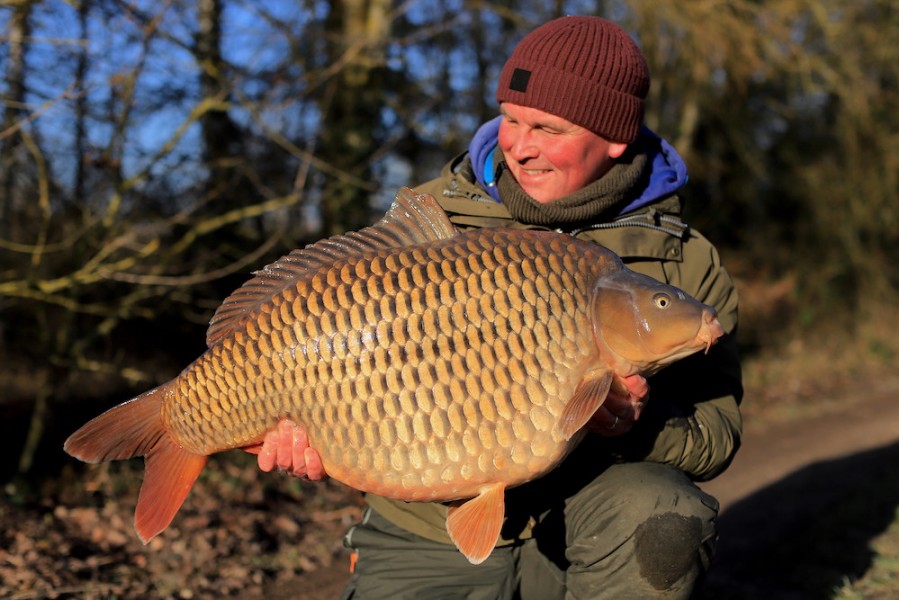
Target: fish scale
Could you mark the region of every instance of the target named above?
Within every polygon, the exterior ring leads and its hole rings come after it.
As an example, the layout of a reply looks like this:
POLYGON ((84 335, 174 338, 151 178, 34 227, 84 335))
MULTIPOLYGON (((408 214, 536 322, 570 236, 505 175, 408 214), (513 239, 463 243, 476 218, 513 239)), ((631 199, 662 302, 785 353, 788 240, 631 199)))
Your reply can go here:
POLYGON ((631 271, 608 249, 555 232, 487 229, 458 233, 433 198, 403 189, 383 219, 369 228, 322 240, 270 263, 224 301, 213 317, 206 337, 209 349, 175 379, 103 413, 72 434, 64 445, 67 452, 90 463, 144 455, 147 467, 135 513, 135 526, 142 540, 149 541, 168 526, 212 453, 239 447, 254 451, 284 418, 303 425, 329 476, 357 489, 407 501, 456 501, 448 511, 447 530, 456 545, 473 564, 485 560, 499 536, 504 512, 503 490, 541 476, 553 468, 582 437, 584 428, 614 385, 622 393, 624 377, 649 373, 713 343, 723 332, 713 310, 671 287, 631 271))
POLYGON ((181 446, 200 455, 252 443, 284 417, 303 422, 329 473, 355 488, 382 493, 388 490, 406 500, 425 500, 448 495, 436 485, 449 482, 458 498, 469 495, 501 470, 516 483, 531 478, 537 462, 557 462, 568 449, 554 425, 595 348, 586 314, 591 283, 608 260, 607 252, 594 245, 547 244, 539 233, 525 236, 495 230, 475 230, 427 248, 393 249, 330 266, 274 298, 243 331, 215 347, 179 376, 185 395, 164 405, 164 420, 181 446), (243 375, 251 363, 256 367, 255 388, 243 375))

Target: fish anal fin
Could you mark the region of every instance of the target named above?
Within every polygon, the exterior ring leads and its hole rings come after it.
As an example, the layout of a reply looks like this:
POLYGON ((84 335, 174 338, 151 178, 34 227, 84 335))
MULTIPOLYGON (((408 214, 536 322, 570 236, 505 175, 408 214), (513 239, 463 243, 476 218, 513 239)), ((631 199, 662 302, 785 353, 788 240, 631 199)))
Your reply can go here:
POLYGON ((246 320, 265 308, 265 304, 285 289, 314 274, 318 269, 329 266, 337 261, 349 259, 382 249, 404 247, 453 237, 458 232, 433 196, 416 194, 412 189, 405 187, 398 192, 394 201, 384 217, 373 225, 354 232, 329 237, 292 252, 254 273, 255 277, 247 281, 224 300, 211 319, 206 338, 207 346, 211 347, 244 325, 246 320))
POLYGON ((168 526, 180 508, 200 473, 208 461, 208 456, 194 454, 182 449, 170 436, 165 435, 146 456, 146 469, 135 512, 135 527, 141 540, 146 544, 168 526))
POLYGON ((605 370, 595 370, 588 373, 586 377, 578 385, 572 398, 565 407, 558 423, 565 440, 569 440, 585 425, 605 400, 612 384, 613 378, 613 372, 605 370))
POLYGON ((473 564, 480 564, 489 556, 498 541, 504 518, 504 496, 505 484, 495 483, 483 487, 479 495, 471 499, 450 507, 446 523, 447 530, 453 542, 467 559, 473 564))

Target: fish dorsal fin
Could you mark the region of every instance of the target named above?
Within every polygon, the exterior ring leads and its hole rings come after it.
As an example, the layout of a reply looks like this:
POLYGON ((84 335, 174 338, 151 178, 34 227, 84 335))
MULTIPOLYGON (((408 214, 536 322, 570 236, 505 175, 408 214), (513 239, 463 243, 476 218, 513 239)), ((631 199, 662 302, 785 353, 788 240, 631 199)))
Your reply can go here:
POLYGON ((505 484, 495 483, 483 487, 478 496, 450 507, 447 516, 446 527, 451 539, 466 558, 473 564, 480 564, 489 556, 498 541, 504 518, 504 496, 505 484))
POLYGON ((431 195, 419 195, 405 186, 397 194, 393 203, 383 218, 372 226, 357 231, 330 237, 294 251, 254 273, 255 277, 246 282, 226 299, 212 317, 207 334, 207 344, 209 348, 240 327, 246 317, 252 314, 279 292, 323 266, 329 265, 336 261, 354 257, 385 248, 404 247, 453 237, 457 232, 443 210, 431 195))
POLYGON ((568 440, 585 425, 606 399, 613 380, 613 373, 606 370, 598 369, 588 373, 578 386, 572 398, 565 407, 558 424, 565 439, 568 440))

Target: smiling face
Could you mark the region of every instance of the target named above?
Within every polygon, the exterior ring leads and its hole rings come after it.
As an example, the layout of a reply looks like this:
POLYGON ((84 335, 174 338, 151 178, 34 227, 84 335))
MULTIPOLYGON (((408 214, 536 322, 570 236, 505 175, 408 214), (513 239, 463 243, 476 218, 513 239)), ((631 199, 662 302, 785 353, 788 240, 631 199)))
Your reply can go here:
POLYGON ((597 180, 610 169, 626 148, 627 144, 611 142, 591 131, 562 118, 543 111, 506 102, 501 105, 502 119, 499 128, 499 144, 510 171, 525 192, 541 203, 551 202, 569 195, 597 180))

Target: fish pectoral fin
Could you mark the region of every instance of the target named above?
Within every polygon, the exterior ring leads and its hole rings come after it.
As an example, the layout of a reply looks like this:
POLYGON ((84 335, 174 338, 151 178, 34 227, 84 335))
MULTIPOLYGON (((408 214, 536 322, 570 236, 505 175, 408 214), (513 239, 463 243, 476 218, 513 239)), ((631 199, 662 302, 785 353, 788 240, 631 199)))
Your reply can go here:
POLYGON ((559 421, 562 434, 567 441, 585 425, 605 400, 612 384, 613 378, 613 372, 605 370, 593 370, 578 385, 572 398, 565 407, 559 421))
POLYGON ((473 564, 480 564, 489 556, 498 541, 504 517, 504 496, 505 484, 495 483, 482 488, 478 496, 450 507, 446 523, 447 530, 453 542, 467 559, 473 564))
POLYGON ((208 461, 208 456, 194 454, 182 449, 169 435, 164 434, 156 445, 146 456, 146 469, 135 512, 135 527, 142 542, 147 543, 168 526, 180 508, 198 476, 208 461))

